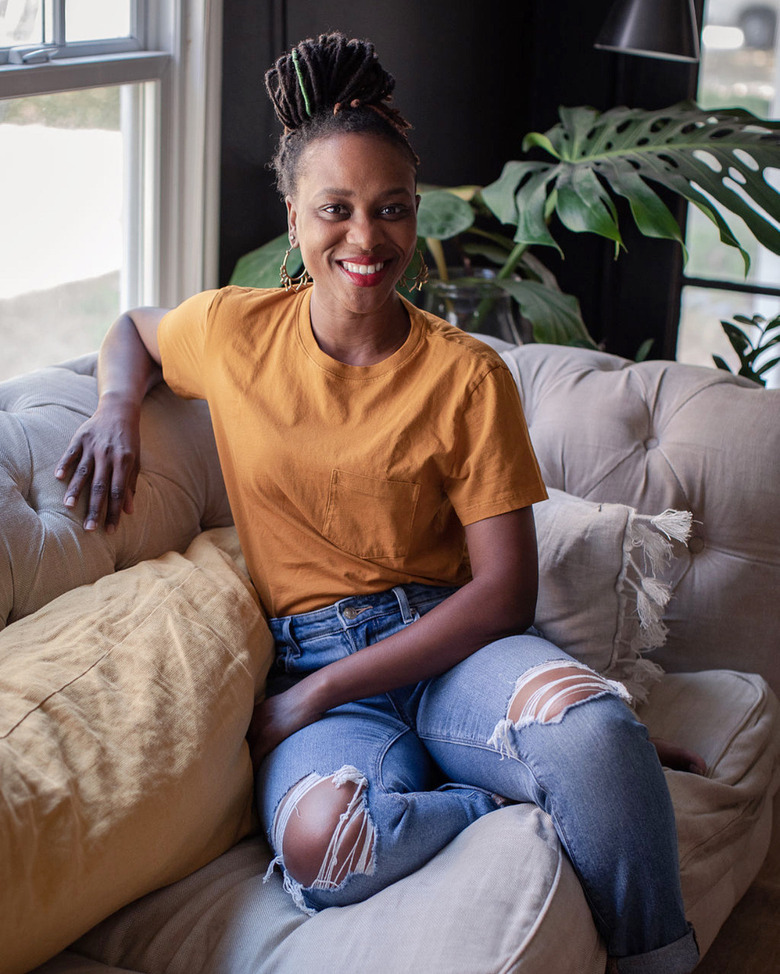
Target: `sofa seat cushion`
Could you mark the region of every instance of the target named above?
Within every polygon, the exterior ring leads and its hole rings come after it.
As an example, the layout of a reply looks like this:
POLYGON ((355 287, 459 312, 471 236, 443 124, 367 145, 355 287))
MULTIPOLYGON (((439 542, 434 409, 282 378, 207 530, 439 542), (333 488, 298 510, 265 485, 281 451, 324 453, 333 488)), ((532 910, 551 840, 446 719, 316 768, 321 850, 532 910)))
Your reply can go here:
POLYGON ((248 832, 252 819, 252 772, 245 736, 256 693, 261 689, 271 660, 271 638, 248 580, 239 567, 240 555, 232 527, 200 534, 184 556, 172 553, 71 591, 0 633, 0 968, 4 974, 20 974, 55 953, 113 911, 149 891, 182 878, 221 854, 248 832))
MULTIPOLYGON (((187 879, 133 903, 85 935, 73 948, 78 955, 145 974, 294 974, 304 970, 337 970, 350 974, 371 970, 403 970, 463 974, 514 972, 521 974, 601 974, 606 960, 583 896, 547 816, 531 805, 517 805, 484 817, 464 832, 424 868, 361 904, 325 911, 309 919, 295 909, 275 873, 265 885, 262 880, 271 855, 261 838, 248 839, 187 879)), ((666 771, 678 818, 683 890, 689 915, 705 950, 759 868, 767 848, 771 795, 777 784, 778 703, 761 678, 727 671, 666 675, 653 687, 639 714, 653 733, 700 751, 709 763, 708 777, 666 771)), ((44 967, 39 974, 57 974, 44 967)))
POLYGON ((690 921, 694 924, 701 948, 707 950, 725 918, 753 881, 769 848, 773 796, 780 785, 780 709, 777 698, 761 676, 722 670, 687 674, 668 674, 652 688, 648 703, 637 710, 653 736, 676 742, 702 754, 709 768, 706 778, 674 771, 666 771, 677 819, 683 892, 690 921))
POLYGON ((251 838, 186 880, 151 895, 109 919, 74 945, 75 951, 108 964, 156 974, 298 974, 302 971, 424 971, 428 974, 475 974, 496 971, 576 971, 580 974, 602 974, 606 958, 575 875, 558 842, 550 818, 532 805, 517 805, 489 815, 470 826, 425 867, 360 904, 326 910, 309 919, 294 907, 277 873, 265 885, 262 880, 271 856, 263 839, 251 838))

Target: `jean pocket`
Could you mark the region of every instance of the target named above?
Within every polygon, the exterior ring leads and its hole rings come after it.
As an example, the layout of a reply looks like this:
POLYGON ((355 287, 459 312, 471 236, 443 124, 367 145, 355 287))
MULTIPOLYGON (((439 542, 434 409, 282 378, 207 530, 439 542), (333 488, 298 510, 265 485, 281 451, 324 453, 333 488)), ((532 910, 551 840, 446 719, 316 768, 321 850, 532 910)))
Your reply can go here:
POLYGON ((323 525, 323 535, 340 549, 362 558, 402 558, 407 554, 412 536, 412 527, 420 489, 417 483, 374 478, 334 468, 331 477, 328 502, 323 525))

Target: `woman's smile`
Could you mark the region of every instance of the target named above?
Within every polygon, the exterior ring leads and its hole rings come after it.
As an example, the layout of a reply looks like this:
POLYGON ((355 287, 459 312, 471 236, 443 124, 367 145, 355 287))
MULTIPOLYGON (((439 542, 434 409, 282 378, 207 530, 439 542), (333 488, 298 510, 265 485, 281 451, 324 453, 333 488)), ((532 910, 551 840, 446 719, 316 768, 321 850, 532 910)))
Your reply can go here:
POLYGON ((350 277, 355 285, 359 287, 372 287, 381 283, 384 278, 386 270, 390 267, 392 261, 377 261, 375 257, 353 258, 347 260, 338 260, 337 262, 350 277))

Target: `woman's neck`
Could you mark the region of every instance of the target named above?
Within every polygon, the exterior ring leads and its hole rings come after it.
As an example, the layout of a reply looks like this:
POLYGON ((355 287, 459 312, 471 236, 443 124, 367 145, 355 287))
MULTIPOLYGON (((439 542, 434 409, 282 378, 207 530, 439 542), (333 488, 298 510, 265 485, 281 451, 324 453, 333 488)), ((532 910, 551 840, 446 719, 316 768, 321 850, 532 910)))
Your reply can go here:
POLYGON ((382 308, 370 313, 351 312, 342 310, 336 313, 317 302, 316 287, 312 294, 310 308, 310 318, 313 335, 322 351, 337 361, 347 365, 364 366, 374 365, 390 357, 404 344, 410 332, 410 319, 399 296, 382 308))

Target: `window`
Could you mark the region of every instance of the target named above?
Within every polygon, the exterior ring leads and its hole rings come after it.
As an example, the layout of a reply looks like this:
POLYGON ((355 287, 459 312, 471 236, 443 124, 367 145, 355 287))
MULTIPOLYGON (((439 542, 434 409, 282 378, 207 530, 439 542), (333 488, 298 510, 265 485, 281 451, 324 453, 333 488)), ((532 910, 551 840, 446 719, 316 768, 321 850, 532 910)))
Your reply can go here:
MULTIPOLYGON (((715 226, 694 207, 688 209, 687 243, 690 255, 684 274, 676 358, 684 362, 713 366, 713 354, 719 355, 736 371, 739 363, 719 323, 740 314, 750 317, 758 313, 768 320, 780 313, 780 257, 758 245, 738 218, 727 212, 727 221, 751 255, 751 266, 747 279, 739 252, 720 243, 715 226)), ((780 28, 780 0, 705 0, 698 101, 702 107, 743 107, 762 117, 777 118, 780 113, 780 28)), ((780 189, 780 167, 767 172, 767 178, 780 189)), ((769 385, 780 385, 780 367, 767 376, 769 385)))
POLYGON ((0 378, 94 350, 121 309, 141 304, 174 305, 189 294, 216 283, 216 244, 221 3, 209 0, 0 0, 0 213, 5 231, 0 235, 0 378))

